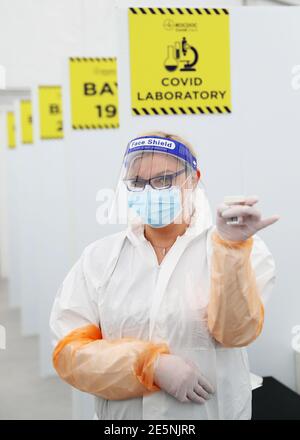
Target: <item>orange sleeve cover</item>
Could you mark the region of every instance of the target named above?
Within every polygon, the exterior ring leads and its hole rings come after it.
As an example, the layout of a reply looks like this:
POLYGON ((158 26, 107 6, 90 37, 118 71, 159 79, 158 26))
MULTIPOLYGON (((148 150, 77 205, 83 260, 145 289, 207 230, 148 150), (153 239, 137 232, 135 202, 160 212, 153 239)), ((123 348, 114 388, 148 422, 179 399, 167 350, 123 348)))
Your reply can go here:
POLYGON ((102 338, 101 329, 93 324, 74 330, 57 343, 53 353, 53 364, 60 377, 71 385, 83 391, 111 400, 119 400, 142 396, 161 389, 153 383, 154 362, 159 354, 169 353, 169 347, 164 343, 159 344, 132 338, 122 338, 114 340, 107 340, 102 338))
POLYGON ((220 238, 216 231, 212 235, 212 243, 213 249, 211 265, 211 279, 210 298, 208 306, 208 328, 215 339, 225 347, 237 347, 246 346, 258 337, 262 330, 264 318, 264 308, 257 288, 255 274, 252 268, 250 256, 253 244, 253 237, 241 242, 226 241, 220 238))

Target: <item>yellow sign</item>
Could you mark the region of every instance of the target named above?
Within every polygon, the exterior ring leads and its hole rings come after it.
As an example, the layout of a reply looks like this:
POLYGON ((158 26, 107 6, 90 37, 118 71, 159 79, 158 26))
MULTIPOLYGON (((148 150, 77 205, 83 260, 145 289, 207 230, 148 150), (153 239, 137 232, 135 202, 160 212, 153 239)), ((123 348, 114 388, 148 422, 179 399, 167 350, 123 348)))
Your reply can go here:
POLYGON ((41 139, 59 139, 63 138, 63 122, 62 105, 62 101, 61 86, 39 86, 39 100, 40 122, 40 133, 41 139))
POLYGON ((195 114, 231 113, 229 13, 227 9, 179 8, 173 8, 129 8, 130 69, 131 73, 131 93, 132 113, 136 115, 195 114))
POLYGON ((70 58, 70 77, 71 99, 72 125, 73 129, 82 129, 115 128, 119 127, 118 108, 117 79, 116 58, 70 58))
POLYGON ((25 144, 32 144, 33 142, 33 135, 32 114, 32 102, 29 100, 21 100, 20 104, 21 124, 21 135, 22 143, 25 144))
POLYGON ((15 124, 15 116, 13 112, 7 112, 7 129, 8 147, 10 148, 14 148, 16 147, 16 143, 15 124))

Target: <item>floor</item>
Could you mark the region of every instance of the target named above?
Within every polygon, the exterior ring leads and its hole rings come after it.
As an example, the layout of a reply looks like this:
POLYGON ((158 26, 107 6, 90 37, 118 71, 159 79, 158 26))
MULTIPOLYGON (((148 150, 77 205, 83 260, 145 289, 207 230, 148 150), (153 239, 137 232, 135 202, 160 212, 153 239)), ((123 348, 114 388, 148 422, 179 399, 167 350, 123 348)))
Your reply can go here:
POLYGON ((72 403, 71 388, 57 377, 53 377, 45 379, 39 377, 38 370, 38 337, 22 337, 20 330, 20 309, 8 309, 7 291, 7 287, 3 280, 0 284, 0 324, 6 328, 6 350, 0 350, 0 419, 71 419, 72 417, 72 403))

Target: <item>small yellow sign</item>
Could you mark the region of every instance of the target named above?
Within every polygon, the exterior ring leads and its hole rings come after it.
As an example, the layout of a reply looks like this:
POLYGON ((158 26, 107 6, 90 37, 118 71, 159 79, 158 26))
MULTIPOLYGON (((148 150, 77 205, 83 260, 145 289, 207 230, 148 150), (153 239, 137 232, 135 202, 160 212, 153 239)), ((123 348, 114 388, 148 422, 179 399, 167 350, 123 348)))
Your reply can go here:
POLYGON ((21 139, 23 144, 32 144, 33 142, 33 135, 32 114, 32 102, 29 100, 21 100, 20 104, 21 124, 21 139))
POLYGON ((62 94, 60 86, 39 86, 39 100, 40 122, 40 133, 41 139, 45 140, 50 139, 63 139, 63 123, 62 100, 62 94))
POLYGON ((119 127, 118 106, 117 77, 116 58, 70 58, 70 86, 71 102, 72 124, 73 129, 99 129, 115 128, 119 127))
POLYGON ((7 112, 7 131, 8 147, 11 148, 15 148, 16 146, 16 142, 15 123, 15 116, 13 112, 7 112))
POLYGON ((215 8, 156 8, 136 8, 128 8, 129 22, 130 64, 131 78, 131 102, 133 115, 161 115, 231 113, 230 56, 229 13, 227 9, 215 8))

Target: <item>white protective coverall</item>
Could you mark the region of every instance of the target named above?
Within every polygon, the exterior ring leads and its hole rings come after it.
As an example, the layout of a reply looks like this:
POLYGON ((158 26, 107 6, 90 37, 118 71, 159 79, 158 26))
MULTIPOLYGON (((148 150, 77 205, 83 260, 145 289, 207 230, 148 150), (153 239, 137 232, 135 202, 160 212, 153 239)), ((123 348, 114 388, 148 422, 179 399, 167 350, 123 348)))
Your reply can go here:
POLYGON ((252 319, 251 305, 239 299, 250 292, 230 290, 230 286, 240 283, 239 277, 247 257, 254 272, 259 296, 263 304, 274 283, 275 264, 272 257, 263 241, 256 234, 247 250, 232 250, 212 239, 215 229, 212 224, 210 208, 204 191, 198 187, 195 199, 195 211, 190 225, 185 234, 179 237, 159 266, 153 247, 144 236, 142 224, 129 224, 126 230, 103 238, 89 245, 66 277, 56 296, 50 319, 54 347, 54 365, 61 377, 74 386, 96 396, 96 415, 101 420, 126 419, 189 419, 193 420, 220 419, 251 419, 251 386, 246 346, 260 333, 263 319, 263 305, 260 319, 252 318, 258 322, 256 333, 248 336, 246 327, 252 319), (142 378, 141 363, 135 368, 137 358, 146 354, 142 351, 147 347, 158 347, 153 353, 171 353, 193 360, 215 389, 215 394, 203 404, 188 402, 182 403, 153 384, 147 384, 154 371, 148 370, 148 379, 142 378), (209 315, 209 301, 212 283, 220 283, 221 288, 215 289, 215 302, 219 301, 218 294, 222 295, 222 288, 228 289, 226 305, 217 305, 224 313, 214 312, 215 317, 209 315), (211 264, 213 250, 218 247, 223 257, 219 262, 229 273, 224 283, 224 274, 216 268, 213 281, 211 264), (84 332, 85 327, 95 329, 93 337, 84 332), (226 337, 226 325, 231 336, 226 337), (78 328, 81 340, 76 339, 78 328), (226 312, 231 316, 227 323, 226 312))

